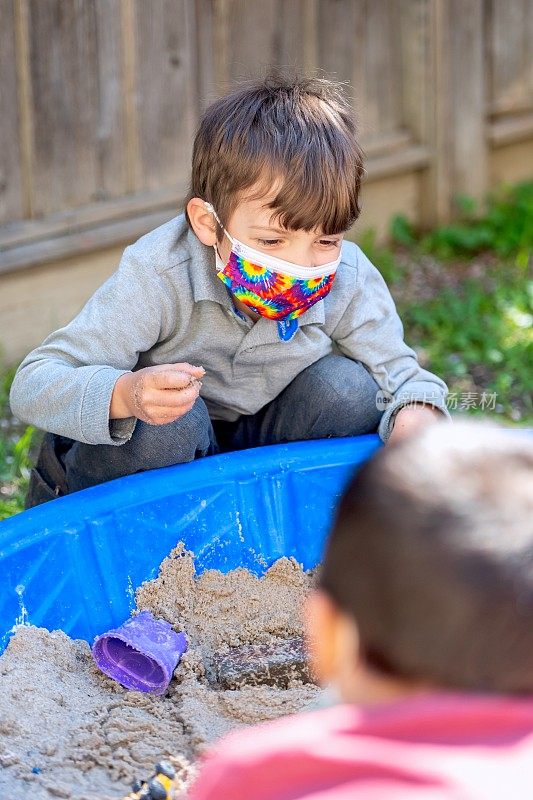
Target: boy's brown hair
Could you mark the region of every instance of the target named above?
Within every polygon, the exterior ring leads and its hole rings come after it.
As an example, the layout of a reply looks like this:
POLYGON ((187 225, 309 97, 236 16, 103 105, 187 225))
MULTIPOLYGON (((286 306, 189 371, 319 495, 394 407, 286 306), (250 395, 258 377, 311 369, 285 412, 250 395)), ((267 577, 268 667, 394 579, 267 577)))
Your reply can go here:
POLYGON ((382 449, 361 467, 343 494, 323 561, 319 584, 337 606, 357 622, 363 660, 376 671, 410 680, 422 680, 444 688, 516 694, 533 692, 533 438, 525 432, 501 430, 489 422, 472 421, 433 425, 382 449))
MULTIPOLYGON (((279 192, 267 207, 272 209, 271 224, 275 219, 287 230, 319 231, 326 236, 347 231, 360 215, 359 195, 363 173, 363 153, 356 139, 356 128, 353 110, 343 95, 340 83, 320 77, 287 75, 274 71, 262 79, 244 82, 239 88, 213 102, 205 111, 194 141, 191 182, 185 205, 195 196, 211 202, 225 227, 242 198, 259 199, 272 190, 276 181, 280 180, 279 192), (253 195, 245 191, 256 184, 260 187, 253 195)), ((220 242, 224 233, 219 226, 217 237, 220 242)))

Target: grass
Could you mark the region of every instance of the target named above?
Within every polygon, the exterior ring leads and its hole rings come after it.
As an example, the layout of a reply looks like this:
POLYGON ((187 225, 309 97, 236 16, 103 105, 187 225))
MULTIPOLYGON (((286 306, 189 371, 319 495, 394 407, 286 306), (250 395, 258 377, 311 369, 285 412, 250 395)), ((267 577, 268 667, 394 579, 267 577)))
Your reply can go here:
POLYGON ((0 521, 23 510, 26 491, 31 467, 36 456, 43 432, 31 426, 27 426, 21 423, 12 416, 9 407, 9 390, 15 371, 15 367, 3 368, 0 373, 0 521))
MULTIPOLYGON (((533 283, 531 273, 531 254, 533 250, 533 182, 502 187, 488 196, 482 209, 469 197, 457 198, 461 215, 455 223, 430 231, 417 231, 404 216, 397 216, 391 221, 389 246, 377 245, 374 231, 366 230, 357 241, 373 263, 380 269, 388 283, 404 325, 406 343, 415 349, 421 364, 444 379, 450 390, 449 407, 452 414, 483 414, 509 425, 533 426, 533 283)), ((10 414, 8 398, 15 367, 4 367, 0 370, 0 521, 22 510, 31 467, 34 462, 43 432, 16 420, 10 414)))
POLYGON ((444 379, 450 389, 449 410, 488 414, 507 424, 533 425, 533 288, 531 255, 533 251, 533 182, 502 187, 488 197, 483 211, 477 208, 471 199, 461 198, 462 216, 452 225, 441 227, 429 232, 416 231, 404 216, 395 216, 390 225, 390 247, 378 246, 372 230, 367 231, 358 239, 363 250, 382 272, 389 285, 404 325, 406 342, 416 350, 421 364, 444 379), (476 407, 471 405, 474 395, 477 399, 476 407))

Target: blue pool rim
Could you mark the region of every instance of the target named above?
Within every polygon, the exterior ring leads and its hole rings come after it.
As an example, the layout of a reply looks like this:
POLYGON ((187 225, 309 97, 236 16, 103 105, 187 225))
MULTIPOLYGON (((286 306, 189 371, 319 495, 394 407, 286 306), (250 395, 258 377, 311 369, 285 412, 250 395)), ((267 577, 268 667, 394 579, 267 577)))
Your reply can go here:
POLYGON ((3 578, 0 593, 0 654, 5 648, 17 624, 31 624, 52 630, 59 629, 91 643, 95 636, 121 624, 134 609, 134 592, 140 584, 157 576, 159 564, 181 540, 194 554, 197 573, 213 568, 226 572, 241 565, 260 576, 281 556, 294 557, 307 570, 319 564, 333 511, 350 476, 383 444, 376 433, 362 436, 297 442, 262 447, 204 458, 187 464, 143 472, 111 481, 32 508, 0 523, 0 560, 3 578))

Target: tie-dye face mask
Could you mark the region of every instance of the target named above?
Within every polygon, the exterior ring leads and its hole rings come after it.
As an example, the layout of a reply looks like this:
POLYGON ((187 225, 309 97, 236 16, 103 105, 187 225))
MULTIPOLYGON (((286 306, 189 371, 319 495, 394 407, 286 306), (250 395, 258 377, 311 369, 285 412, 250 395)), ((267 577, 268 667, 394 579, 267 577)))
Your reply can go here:
POLYGON ((290 321, 295 319, 328 294, 331 289, 337 268, 341 258, 340 251, 336 261, 313 268, 299 266, 250 247, 231 236, 222 225, 212 205, 205 202, 206 209, 212 212, 233 245, 226 265, 221 261, 216 245, 214 245, 217 267, 217 275, 226 285, 235 297, 253 311, 269 319, 290 321))

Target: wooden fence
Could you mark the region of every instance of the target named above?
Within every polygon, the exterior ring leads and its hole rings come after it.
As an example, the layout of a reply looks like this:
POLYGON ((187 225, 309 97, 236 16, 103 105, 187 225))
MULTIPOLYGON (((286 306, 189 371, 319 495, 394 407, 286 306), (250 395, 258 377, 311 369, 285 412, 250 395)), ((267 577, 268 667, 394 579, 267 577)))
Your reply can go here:
MULTIPOLYGON (((300 67, 348 82, 367 158, 368 179, 364 187, 362 225, 374 224, 383 232, 392 211, 401 211, 426 225, 451 218, 458 192, 482 198, 489 187, 503 180, 513 181, 533 176, 533 3, 529 0, 0 0, 0 288, 29 292, 30 273, 46 264, 59 274, 85 263, 91 276, 91 259, 98 258, 94 287, 116 267, 117 250, 178 212, 187 185, 193 135, 203 108, 241 78, 262 74, 270 65, 300 67)), ((24 351, 30 340, 11 347, 4 331, 0 339, 8 353, 24 351)), ((12 310, 0 298, 0 315, 7 320, 12 310)))

